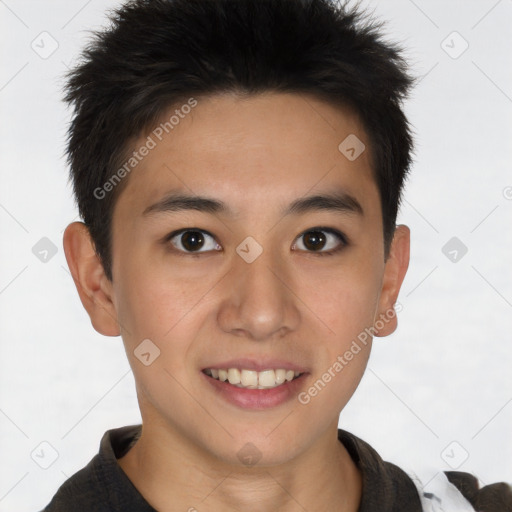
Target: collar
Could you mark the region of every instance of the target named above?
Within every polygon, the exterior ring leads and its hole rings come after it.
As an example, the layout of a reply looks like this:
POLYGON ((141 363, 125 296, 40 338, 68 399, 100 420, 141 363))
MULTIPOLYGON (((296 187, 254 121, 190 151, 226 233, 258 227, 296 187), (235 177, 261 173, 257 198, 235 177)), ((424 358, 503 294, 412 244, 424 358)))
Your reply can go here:
MULTIPOLYGON (((345 447, 362 474, 362 493, 360 505, 358 512, 422 512, 421 504, 418 492, 414 483, 405 472, 393 464, 382 460, 378 454, 369 444, 350 433, 338 428, 338 439, 345 447)), ((107 492, 114 494, 113 499, 119 501, 118 491, 123 493, 123 501, 141 512, 155 512, 141 495, 115 460, 124 456, 140 437, 142 425, 138 424, 107 430, 101 439, 98 464, 94 465, 98 481, 104 485, 108 482, 113 484, 106 487, 107 492)))

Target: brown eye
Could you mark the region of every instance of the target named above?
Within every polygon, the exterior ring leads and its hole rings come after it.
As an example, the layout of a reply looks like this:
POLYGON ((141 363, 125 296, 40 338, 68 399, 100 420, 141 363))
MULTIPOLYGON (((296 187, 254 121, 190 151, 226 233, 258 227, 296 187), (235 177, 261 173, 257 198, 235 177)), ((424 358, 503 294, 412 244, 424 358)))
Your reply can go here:
POLYGON ((298 237, 297 242, 294 243, 293 248, 297 248, 305 252, 316 253, 319 255, 327 255, 334 254, 348 245, 346 237, 340 232, 332 228, 318 227, 307 231, 298 237))
POLYGON ((195 251, 201 248, 204 244, 204 238, 199 231, 187 231, 181 235, 181 242, 184 248, 189 251, 195 251))
POLYGON ((221 250, 220 246, 210 234, 202 230, 188 229, 190 230, 182 230, 176 233, 169 235, 168 239, 173 246, 180 251, 186 253, 191 253, 196 252, 201 253, 213 250, 221 250))
POLYGON ((316 251, 323 248, 326 242, 326 238, 321 231, 311 231, 303 235, 304 242, 304 246, 309 250, 316 251))

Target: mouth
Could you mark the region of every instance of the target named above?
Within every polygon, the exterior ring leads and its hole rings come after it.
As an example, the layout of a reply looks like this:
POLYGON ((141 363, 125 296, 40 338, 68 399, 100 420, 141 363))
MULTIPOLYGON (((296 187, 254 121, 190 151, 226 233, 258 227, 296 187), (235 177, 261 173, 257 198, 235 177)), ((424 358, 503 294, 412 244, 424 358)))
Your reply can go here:
POLYGON ((301 377, 306 372, 301 372, 297 370, 289 370, 281 368, 270 369, 266 369, 262 371, 240 368, 207 368, 202 370, 204 374, 213 379, 222 382, 226 382, 238 388, 263 390, 276 388, 284 385, 301 377))

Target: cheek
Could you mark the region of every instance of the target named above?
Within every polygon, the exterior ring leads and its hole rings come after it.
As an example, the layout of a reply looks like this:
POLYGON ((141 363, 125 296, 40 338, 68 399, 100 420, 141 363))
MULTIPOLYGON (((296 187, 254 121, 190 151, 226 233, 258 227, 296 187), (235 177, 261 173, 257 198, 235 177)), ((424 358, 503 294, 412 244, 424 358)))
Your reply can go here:
POLYGON ((301 287, 299 294, 307 305, 311 305, 311 309, 319 320, 328 328, 325 332, 335 341, 327 345, 340 350, 366 328, 372 326, 380 290, 380 278, 379 269, 369 263, 365 265, 350 264, 346 261, 337 268, 330 267, 326 272, 308 272, 309 278, 307 284, 301 287))
POLYGON ((321 417, 326 415, 332 415, 334 410, 338 415, 347 404, 357 388, 364 373, 367 364, 370 351, 370 342, 365 346, 361 345, 356 354, 349 350, 348 352, 352 354, 350 362, 346 358, 347 351, 341 354, 339 360, 335 359, 332 364, 325 368, 298 399, 299 403, 305 406, 311 408, 309 412, 312 417, 321 417))
MULTIPOLYGON (((204 292, 198 285, 188 287, 177 280, 157 278, 147 270, 143 272, 130 274, 129 284, 120 289, 120 300, 118 312, 119 319, 123 326, 122 335, 127 356, 134 373, 138 388, 153 405, 161 403, 162 411, 176 406, 176 397, 181 397, 187 402, 187 395, 179 384, 186 381, 186 368, 184 364, 193 339, 195 326, 189 322, 194 318, 190 313, 204 292)), ((187 406, 194 405, 188 402, 187 406)))
POLYGON ((340 411, 347 403, 357 387, 364 373, 370 353, 372 339, 369 328, 373 326, 374 315, 378 302, 380 287, 380 268, 373 260, 363 258, 349 263, 347 258, 344 265, 340 265, 336 270, 332 268, 324 274, 309 272, 308 275, 316 277, 309 279, 308 286, 303 286, 300 295, 307 298, 307 305, 311 304, 317 320, 324 334, 322 342, 316 351, 318 362, 315 373, 305 394, 298 402, 316 411, 311 416, 320 416, 327 411, 340 411))
POLYGON ((123 284, 119 288, 118 292, 119 302, 117 306, 118 317, 128 338, 133 342, 139 339, 147 338, 164 341, 180 323, 190 313, 205 294, 209 287, 205 280, 193 279, 184 279, 174 273, 153 272, 151 267, 147 265, 130 272, 127 276, 120 280, 123 284))

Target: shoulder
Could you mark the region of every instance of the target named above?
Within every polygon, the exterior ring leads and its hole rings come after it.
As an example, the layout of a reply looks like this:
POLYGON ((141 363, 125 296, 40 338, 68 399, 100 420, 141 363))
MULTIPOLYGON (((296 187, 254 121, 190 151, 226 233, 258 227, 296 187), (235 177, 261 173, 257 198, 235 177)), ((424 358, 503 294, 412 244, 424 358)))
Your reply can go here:
POLYGON ((96 469, 100 463, 100 458, 97 454, 85 467, 81 469, 65 481, 59 488, 49 504, 44 508, 43 512, 60 512, 69 511, 71 507, 75 510, 93 510, 97 512, 109 511, 104 489, 99 484, 96 469))
POLYGON ((512 486, 506 483, 502 482, 487 485, 480 488, 478 480, 474 475, 464 472, 450 471, 446 471, 445 474, 449 482, 456 487, 459 491, 472 506, 476 510, 483 512, 512 512, 512 486))
POLYGON ((338 438, 346 448, 361 474, 363 487, 359 512, 372 512, 378 510, 382 512, 422 512, 420 496, 413 480, 399 467, 389 462, 384 461, 375 450, 366 442, 354 435, 338 428, 338 438))
POLYGON ((144 512, 153 510, 136 489, 118 464, 117 459, 125 453, 135 441, 140 434, 141 425, 132 425, 109 430, 105 432, 101 440, 99 452, 92 458, 88 464, 73 475, 61 485, 49 504, 42 512, 68 512, 72 510, 78 512, 104 512, 121 511, 126 512, 134 510, 144 512))
POLYGON ((390 462, 383 461, 376 451, 367 443, 349 432, 338 429, 338 438, 342 442, 361 471, 363 478, 363 493, 360 511, 382 510, 403 511, 432 511, 442 510, 446 512, 454 511, 461 512, 512 512, 512 486, 503 482, 491 484, 480 488, 478 480, 475 476, 469 473, 453 471, 438 471, 433 479, 424 484, 413 474, 409 474, 390 462))

